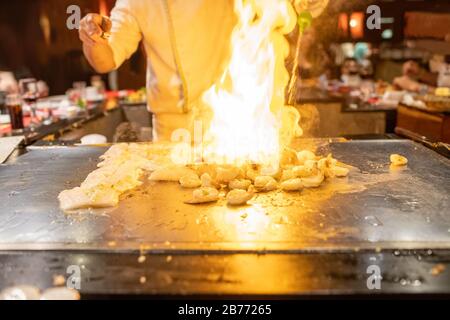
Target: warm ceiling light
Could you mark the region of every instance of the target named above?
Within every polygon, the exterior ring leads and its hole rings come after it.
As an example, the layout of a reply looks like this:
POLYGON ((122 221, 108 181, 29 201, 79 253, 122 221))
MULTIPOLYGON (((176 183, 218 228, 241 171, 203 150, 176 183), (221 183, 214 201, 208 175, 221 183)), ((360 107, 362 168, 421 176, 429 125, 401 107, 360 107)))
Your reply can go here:
POLYGON ((355 12, 350 15, 349 23, 351 36, 353 39, 362 38, 364 35, 364 13, 360 12, 355 12))
POLYGON ((349 23, 348 19, 349 19, 348 15, 346 13, 342 13, 339 15, 338 22, 338 28, 340 31, 342 35, 347 36, 348 34, 349 23))

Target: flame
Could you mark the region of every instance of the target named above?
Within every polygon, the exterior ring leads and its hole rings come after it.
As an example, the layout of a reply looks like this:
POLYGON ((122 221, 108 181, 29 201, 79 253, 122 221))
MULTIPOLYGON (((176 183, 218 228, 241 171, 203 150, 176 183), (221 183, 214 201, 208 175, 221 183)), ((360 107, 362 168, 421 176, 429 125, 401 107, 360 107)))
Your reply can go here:
POLYGON ((293 135, 298 135, 301 131, 298 126, 299 115, 296 109, 285 105, 285 89, 290 77, 283 63, 289 53, 289 45, 284 35, 292 31, 296 24, 296 12, 288 0, 235 0, 235 11, 238 21, 231 38, 231 57, 227 68, 217 83, 204 93, 203 100, 214 113, 205 137, 204 159, 209 163, 238 165, 251 162, 278 168, 279 159, 283 146, 289 143, 293 135))

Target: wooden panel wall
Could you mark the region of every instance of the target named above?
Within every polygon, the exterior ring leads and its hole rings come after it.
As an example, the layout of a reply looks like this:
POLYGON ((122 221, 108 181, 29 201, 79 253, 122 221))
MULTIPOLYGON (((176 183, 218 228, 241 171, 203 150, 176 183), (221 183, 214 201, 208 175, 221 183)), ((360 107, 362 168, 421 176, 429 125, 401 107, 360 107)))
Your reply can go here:
MULTIPOLYGON (((66 10, 69 5, 79 5, 83 14, 91 12, 99 12, 99 0, 16 0, 14 1, 0 1, 0 8, 0 64, 0 68, 12 68, 20 76, 32 75, 48 82, 52 94, 62 94, 71 86, 73 82, 82 80, 88 81, 95 72, 89 65, 83 55, 81 43, 78 38, 78 30, 68 30, 66 26, 67 15, 66 10), (47 17, 50 23, 51 37, 51 43, 46 43, 42 28, 42 17, 47 17)), ((120 70, 119 74, 123 88, 137 88, 145 84, 145 63, 139 63, 138 67, 131 68, 129 61, 120 70)), ((106 0, 105 3, 110 7, 114 6, 115 0, 106 0)), ((132 61, 141 61, 137 55, 132 61)))

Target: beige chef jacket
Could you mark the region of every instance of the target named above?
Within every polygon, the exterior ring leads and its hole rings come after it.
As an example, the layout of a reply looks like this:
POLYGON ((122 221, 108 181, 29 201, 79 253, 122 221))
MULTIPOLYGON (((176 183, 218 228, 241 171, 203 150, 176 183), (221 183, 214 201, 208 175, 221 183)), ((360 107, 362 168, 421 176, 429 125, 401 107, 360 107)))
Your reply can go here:
POLYGON ((113 51, 115 63, 117 68, 137 50, 140 41, 143 41, 147 55, 147 86, 149 110, 154 113, 154 138, 161 140, 169 140, 173 131, 180 128, 191 129, 193 118, 203 92, 208 89, 221 74, 229 52, 230 36, 235 23, 235 17, 233 9, 233 0, 118 0, 111 13, 112 27, 109 43, 113 51))

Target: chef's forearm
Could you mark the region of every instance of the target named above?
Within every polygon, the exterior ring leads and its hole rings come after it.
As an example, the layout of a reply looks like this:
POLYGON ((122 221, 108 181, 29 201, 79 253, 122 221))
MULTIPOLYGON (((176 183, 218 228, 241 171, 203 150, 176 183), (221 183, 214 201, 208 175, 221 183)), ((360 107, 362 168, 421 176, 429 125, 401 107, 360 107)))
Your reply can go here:
POLYGON ((91 66, 99 73, 107 73, 112 71, 116 69, 113 52, 111 48, 108 44, 98 43, 94 45, 83 44, 83 50, 86 57, 91 66))

